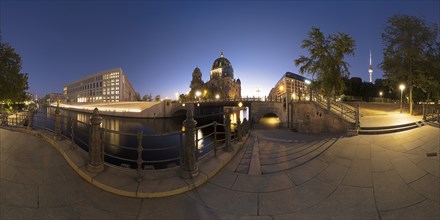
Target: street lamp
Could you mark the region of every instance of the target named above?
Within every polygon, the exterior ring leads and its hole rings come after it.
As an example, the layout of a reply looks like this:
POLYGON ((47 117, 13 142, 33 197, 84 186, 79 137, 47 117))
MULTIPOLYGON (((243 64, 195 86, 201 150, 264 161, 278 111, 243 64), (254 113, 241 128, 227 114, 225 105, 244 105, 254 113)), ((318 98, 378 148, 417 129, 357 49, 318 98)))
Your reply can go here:
POLYGON ((400 91, 401 89, 401 93, 400 108, 400 113, 402 113, 402 105, 403 97, 402 99, 403 95, 403 90, 405 89, 405 85, 401 84, 399 87, 400 91))
POLYGON ((381 98, 382 104, 383 102, 383 97, 382 99, 383 92, 381 91, 380 90, 379 94, 381 98))
POLYGON ((201 91, 197 91, 195 92, 196 98, 198 98, 200 102, 201 91))
POLYGON ((215 97, 216 100, 219 100, 220 96, 219 94, 216 94, 215 97))

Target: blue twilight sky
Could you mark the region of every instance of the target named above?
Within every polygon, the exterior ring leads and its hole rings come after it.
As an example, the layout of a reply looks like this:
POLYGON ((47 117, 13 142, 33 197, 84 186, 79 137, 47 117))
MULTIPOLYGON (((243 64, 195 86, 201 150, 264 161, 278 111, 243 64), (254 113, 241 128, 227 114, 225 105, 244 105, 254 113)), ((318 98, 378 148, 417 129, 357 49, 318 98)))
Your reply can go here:
POLYGON ((232 64, 235 71, 235 78, 240 78, 242 85, 242 95, 256 95, 256 87, 261 89, 260 95, 266 95, 286 71, 298 73, 298 69, 292 62, 300 55, 308 53, 300 48, 301 41, 305 39, 312 26, 320 27, 326 35, 341 32, 347 33, 356 40, 356 55, 349 58, 351 76, 361 77, 364 81, 368 81, 369 49, 373 52, 373 80, 382 76, 382 71, 376 67, 382 61, 382 50, 381 35, 387 18, 397 13, 418 16, 438 24, 440 20, 440 4, 438 0, 432 1, 417 0, 407 1, 356 1, 194 1, 188 2, 174 1, 9 1, 1 0, 0 5, 0 29, 3 41, 11 44, 22 57, 23 65, 22 71, 29 74, 30 92, 40 96, 54 92, 61 93, 63 86, 86 75, 117 67, 122 68, 137 91, 142 95, 150 93, 154 95, 159 94, 163 97, 175 98, 175 92, 184 93, 188 92, 192 72, 197 65, 201 70, 205 81, 209 80, 209 72, 214 61, 222 51, 232 64))

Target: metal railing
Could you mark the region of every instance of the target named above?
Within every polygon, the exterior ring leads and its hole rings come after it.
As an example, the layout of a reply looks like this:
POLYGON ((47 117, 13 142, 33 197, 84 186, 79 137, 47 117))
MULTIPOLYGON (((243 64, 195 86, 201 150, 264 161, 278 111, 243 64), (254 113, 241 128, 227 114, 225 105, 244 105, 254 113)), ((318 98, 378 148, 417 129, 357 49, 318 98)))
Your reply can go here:
POLYGON ((15 126, 22 126, 22 127, 26 126, 26 122, 28 118, 28 112, 19 112, 6 116, 6 125, 15 126))
POLYGON ((423 120, 431 122, 435 122, 440 123, 440 105, 424 105, 423 118, 423 120))
MULTIPOLYGON (((359 106, 355 107, 349 105, 342 102, 338 102, 331 100, 330 103, 330 109, 328 110, 334 114, 347 122, 352 125, 353 129, 357 130, 359 127, 359 106)), ((312 95, 312 100, 324 109, 328 109, 328 105, 327 100, 323 97, 319 95, 314 95, 313 97, 312 95)))
MULTIPOLYGON (((185 131, 178 131, 156 134, 146 134, 141 130, 135 133, 110 130, 111 129, 99 128, 102 151, 102 158, 105 164, 109 166, 116 166, 126 168, 136 169, 138 180, 142 179, 143 171, 148 169, 167 168, 181 165, 184 146, 184 138, 188 138, 185 131), (152 146, 148 143, 157 143, 162 141, 152 141, 152 139, 163 139, 169 137, 175 141, 165 141, 165 144, 152 146), (125 145, 121 145, 121 141, 113 141, 118 140, 125 139, 125 145), (115 152, 121 152, 116 155, 115 152)), ((71 140, 73 149, 76 144, 86 151, 89 151, 92 136, 90 123, 85 123, 67 115, 39 112, 33 115, 33 128, 39 130, 55 135, 58 128, 63 138, 71 140), (61 120, 56 120, 58 116, 61 120)), ((223 148, 227 145, 226 140, 225 124, 214 122, 204 125, 195 128, 194 138, 195 142, 195 147, 198 153, 196 159, 199 160, 213 151, 215 156, 217 156, 217 151, 223 148), (199 133, 203 131, 203 136, 199 137, 199 133), (205 151, 198 151, 199 147, 205 151)), ((17 114, 17 116, 8 118, 8 126, 15 126, 20 127, 27 118, 27 114, 17 114)), ((239 129, 250 129, 246 121, 242 124, 233 124, 234 130, 228 135, 231 135, 231 140, 236 142, 239 138, 239 129)))

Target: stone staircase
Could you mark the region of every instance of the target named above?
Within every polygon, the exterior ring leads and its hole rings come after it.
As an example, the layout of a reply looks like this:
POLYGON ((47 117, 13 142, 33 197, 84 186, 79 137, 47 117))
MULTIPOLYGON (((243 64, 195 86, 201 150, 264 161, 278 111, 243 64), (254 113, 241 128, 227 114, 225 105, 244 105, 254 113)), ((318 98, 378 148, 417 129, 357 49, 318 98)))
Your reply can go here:
POLYGON ((302 165, 310 161, 318 156, 324 152, 329 148, 336 142, 337 138, 328 138, 318 141, 314 141, 306 143, 293 143, 285 145, 279 148, 275 147, 271 149, 267 148, 260 150, 260 155, 261 174, 267 174, 279 172, 297 167, 302 165))
POLYGON ((272 139, 263 136, 258 138, 256 137, 252 138, 234 172, 245 174, 267 174, 280 172, 300 166, 308 162, 317 157, 333 145, 337 140, 337 138, 327 138, 315 141, 295 140, 272 139))
POLYGON ((425 125, 423 121, 417 121, 415 122, 397 125, 388 126, 368 127, 360 127, 359 134, 362 135, 371 135, 384 134, 393 133, 414 129, 425 125))

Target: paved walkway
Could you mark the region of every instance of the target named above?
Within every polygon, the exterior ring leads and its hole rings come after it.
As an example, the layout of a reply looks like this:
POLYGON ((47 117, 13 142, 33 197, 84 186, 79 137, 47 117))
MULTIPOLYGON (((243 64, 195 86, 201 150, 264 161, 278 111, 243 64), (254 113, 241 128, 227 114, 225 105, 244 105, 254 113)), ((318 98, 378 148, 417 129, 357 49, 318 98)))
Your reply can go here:
POLYGON ((406 113, 391 112, 387 112, 389 113, 383 114, 369 115, 361 116, 360 121, 360 125, 363 127, 376 127, 392 125, 397 125, 409 123, 418 121, 422 121, 422 117, 421 115, 417 116, 413 116, 406 113))
MULTIPOLYGON (((235 172, 247 148, 243 148, 233 160, 220 172, 203 185, 186 193, 163 198, 151 199, 139 199, 115 195, 101 190, 86 182, 70 168, 58 151, 46 142, 31 135, 0 129, 1 168, 0 177, 0 219, 438 219, 440 215, 440 173, 439 156, 427 157, 426 153, 439 152, 440 138, 440 129, 429 126, 393 134, 346 137, 339 137, 333 145, 317 157, 300 166, 270 174, 246 174, 235 172)), ((251 135, 251 139, 248 143, 262 149, 269 143, 276 147, 285 148, 296 141, 313 140, 316 136, 300 135, 284 130, 256 130, 251 135)), ((254 150, 251 159, 260 152, 254 150)))

